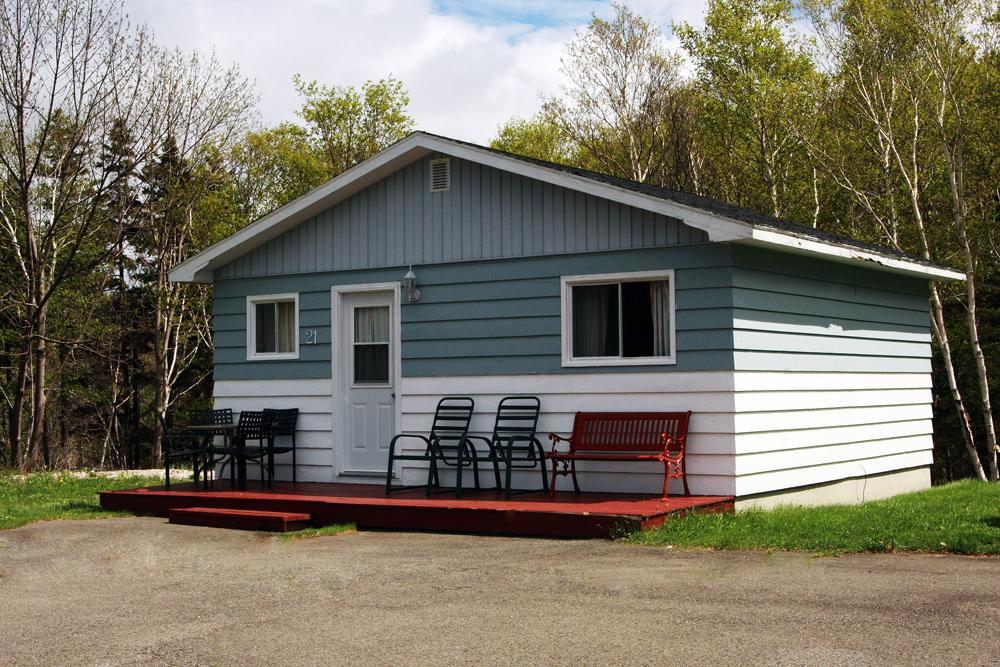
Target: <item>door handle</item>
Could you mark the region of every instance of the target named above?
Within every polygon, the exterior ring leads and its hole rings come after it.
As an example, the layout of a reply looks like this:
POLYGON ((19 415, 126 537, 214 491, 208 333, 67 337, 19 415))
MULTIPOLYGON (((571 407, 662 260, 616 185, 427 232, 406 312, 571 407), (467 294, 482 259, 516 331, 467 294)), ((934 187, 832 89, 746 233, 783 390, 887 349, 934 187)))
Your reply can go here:
POLYGON ((396 395, 395 392, 391 392, 390 397, 391 395, 391 398, 395 399, 396 395))

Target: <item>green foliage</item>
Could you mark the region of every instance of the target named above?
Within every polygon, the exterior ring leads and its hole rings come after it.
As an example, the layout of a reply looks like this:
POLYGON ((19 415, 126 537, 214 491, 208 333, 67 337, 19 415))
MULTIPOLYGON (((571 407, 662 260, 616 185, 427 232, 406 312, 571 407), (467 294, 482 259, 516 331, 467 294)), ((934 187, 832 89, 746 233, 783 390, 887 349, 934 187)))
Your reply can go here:
POLYGON ((310 144, 322 157, 328 169, 328 178, 344 171, 404 137, 413 130, 413 120, 406 111, 410 101, 402 82, 391 77, 363 83, 360 90, 352 86, 324 86, 315 81, 307 82, 297 75, 293 78, 295 87, 304 102, 298 114, 303 119, 310 144))
POLYGON ((326 86, 314 81, 307 82, 296 76, 293 82, 303 101, 297 114, 303 121, 302 125, 288 122, 249 133, 231 152, 229 159, 233 168, 236 201, 241 205, 242 219, 248 223, 289 202, 406 136, 413 130, 413 120, 408 111, 409 98, 401 82, 391 77, 363 83, 360 89, 350 86, 326 86))
POLYGON ((570 164, 574 162, 570 141, 557 124, 540 112, 531 118, 514 118, 499 127, 497 137, 491 141, 490 146, 495 149, 557 163, 570 164))
MULTIPOLYGON (((562 68, 569 82, 560 96, 546 100, 541 114, 503 124, 493 146, 714 198, 956 267, 969 263, 980 296, 974 317, 984 352, 980 358, 968 321, 974 298, 964 284, 939 284, 958 382, 985 468, 992 461, 980 375, 995 387, 1000 340, 995 333, 1000 310, 996 229, 1000 214, 996 185, 1000 178, 1000 128, 995 111, 1000 100, 1000 14, 993 0, 799 0, 709 1, 703 28, 682 24, 673 27, 695 71, 692 79, 663 77, 670 59, 654 27, 630 10, 617 4, 613 20, 595 19, 567 45, 562 68), (805 38, 797 23, 810 20, 810 36, 805 38), (985 371, 974 362, 984 357, 985 371)), ((936 479, 949 480, 975 470, 962 462, 968 455, 940 353, 935 358, 936 479)))
POLYGON ((565 156, 572 155, 573 162, 579 166, 642 182, 668 184, 684 176, 663 172, 672 161, 669 149, 687 127, 684 103, 687 99, 679 82, 680 62, 678 57, 664 48, 659 30, 623 4, 613 3, 615 17, 609 21, 594 16, 588 27, 567 44, 562 71, 569 83, 561 96, 545 99, 541 119, 555 125, 560 135, 571 144, 571 149, 559 151, 565 156))
POLYGON ((785 506, 770 510, 751 509, 733 514, 694 514, 668 521, 658 529, 633 535, 628 539, 635 544, 726 549, 804 550, 828 554, 906 551, 970 554, 1000 554, 1000 485, 968 480, 882 500, 855 505, 811 507, 785 506))
POLYGON ((105 511, 100 508, 98 491, 133 488, 157 483, 160 477, 128 476, 111 478, 96 476, 82 476, 72 473, 36 473, 25 475, 18 475, 8 472, 0 472, 0 529, 14 528, 36 521, 66 519, 86 519, 121 515, 120 513, 105 511))
POLYGON ((306 193, 326 180, 331 170, 319 152, 312 145, 309 132, 304 128, 291 123, 283 123, 275 127, 248 133, 244 141, 234 148, 232 156, 237 175, 240 199, 247 203, 247 219, 255 219, 306 193))
POLYGON ((700 88, 703 92, 703 106, 700 126, 708 161, 715 165, 717 189, 723 199, 782 217, 789 217, 810 224, 811 185, 806 157, 794 134, 791 119, 801 117, 809 108, 809 92, 817 73, 802 44, 792 37, 791 3, 786 0, 755 0, 738 3, 710 0, 703 29, 697 31, 688 24, 675 25, 675 32, 694 63, 700 88))

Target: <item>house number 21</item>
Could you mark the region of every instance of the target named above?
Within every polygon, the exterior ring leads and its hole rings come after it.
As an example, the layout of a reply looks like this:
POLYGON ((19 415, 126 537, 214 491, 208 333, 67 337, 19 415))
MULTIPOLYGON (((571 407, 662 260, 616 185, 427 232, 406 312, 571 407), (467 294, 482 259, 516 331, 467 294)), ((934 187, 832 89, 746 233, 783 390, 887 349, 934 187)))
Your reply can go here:
POLYGON ((317 329, 304 329, 304 344, 313 345, 317 343, 317 329))

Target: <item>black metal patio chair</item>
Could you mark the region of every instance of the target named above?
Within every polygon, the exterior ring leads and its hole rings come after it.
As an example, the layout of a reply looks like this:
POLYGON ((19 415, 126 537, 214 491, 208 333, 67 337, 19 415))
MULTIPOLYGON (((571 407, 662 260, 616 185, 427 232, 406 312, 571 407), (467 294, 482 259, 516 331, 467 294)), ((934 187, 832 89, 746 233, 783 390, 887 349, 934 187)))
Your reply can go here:
POLYGON ((296 426, 299 412, 298 407, 289 409, 263 409, 264 414, 271 416, 270 430, 269 432, 267 464, 269 469, 269 476, 273 481, 275 465, 274 456, 283 454, 291 453, 292 465, 292 483, 297 482, 296 463, 296 426), (287 438, 286 444, 277 445, 277 438, 287 438))
POLYGON ((471 397, 443 397, 438 403, 430 431, 427 435, 412 433, 402 433, 394 436, 390 442, 386 480, 386 494, 405 487, 392 487, 393 465, 395 461, 429 461, 428 479, 426 487, 428 495, 440 487, 438 463, 456 467, 456 495, 462 495, 462 473, 465 467, 472 467, 476 489, 480 489, 477 453, 467 437, 475 402, 471 397), (407 439, 416 439, 424 444, 424 452, 417 454, 396 454, 397 443, 407 439))
POLYGON ((161 427, 161 458, 164 466, 165 476, 165 488, 169 491, 171 484, 170 471, 173 464, 179 462, 191 463, 193 470, 193 479, 197 486, 199 475, 204 469, 206 462, 205 458, 206 454, 201 436, 195 432, 180 428, 174 427, 170 416, 165 416, 157 411, 156 415, 161 427))
POLYGON ((229 444, 222 447, 215 446, 210 449, 213 465, 221 463, 220 474, 229 465, 231 482, 241 487, 246 484, 246 463, 253 463, 261 467, 261 480, 264 481, 266 471, 268 486, 271 486, 271 477, 267 468, 268 441, 270 437, 271 415, 262 411, 242 410, 229 444), (247 443, 255 440, 259 444, 251 447, 247 443))
POLYGON ((213 474, 212 479, 213 485, 215 462, 213 452, 220 453, 226 450, 226 445, 219 446, 216 442, 217 437, 227 438, 232 435, 233 411, 229 408, 193 411, 187 414, 187 423, 184 429, 197 437, 204 454, 203 479, 203 487, 207 489, 209 482, 209 471, 213 474))
MULTIPOLYGON (((537 426, 540 412, 540 401, 536 396, 506 396, 498 404, 493 432, 489 436, 481 435, 468 435, 470 440, 486 444, 488 451, 485 455, 481 453, 478 457, 479 462, 503 463, 506 469, 504 489, 507 497, 512 494, 511 481, 513 470, 540 468, 542 482, 542 489, 547 492, 548 488, 544 450, 536 435, 537 426)), ((497 488, 501 487, 497 478, 497 488)))

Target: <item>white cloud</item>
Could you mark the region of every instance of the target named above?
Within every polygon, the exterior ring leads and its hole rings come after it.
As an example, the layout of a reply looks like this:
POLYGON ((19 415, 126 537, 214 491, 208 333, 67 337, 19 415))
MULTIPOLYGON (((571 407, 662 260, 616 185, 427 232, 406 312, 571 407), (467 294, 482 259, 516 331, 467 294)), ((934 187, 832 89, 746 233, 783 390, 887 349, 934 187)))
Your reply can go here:
MULTIPOLYGON (((497 126, 514 115, 528 116, 539 107, 539 95, 556 93, 560 84, 559 61, 563 46, 576 29, 586 24, 592 10, 607 15, 607 9, 592 1, 529 3, 519 0, 507 5, 493 1, 486 9, 453 1, 434 5, 428 0, 383 0, 362 2, 334 0, 125 0, 132 21, 149 25, 162 45, 206 52, 214 50, 223 63, 237 63, 246 76, 256 80, 262 119, 268 125, 293 118, 299 103, 290 80, 295 73, 328 85, 356 85, 391 73, 404 82, 411 96, 411 110, 420 129, 483 143, 495 135, 497 126)), ((698 21, 703 10, 703 2, 634 0, 630 6, 668 31, 670 18, 698 21)))

